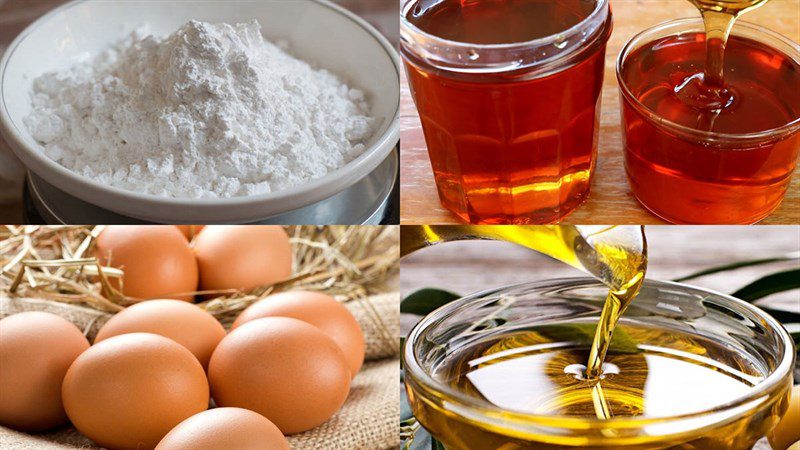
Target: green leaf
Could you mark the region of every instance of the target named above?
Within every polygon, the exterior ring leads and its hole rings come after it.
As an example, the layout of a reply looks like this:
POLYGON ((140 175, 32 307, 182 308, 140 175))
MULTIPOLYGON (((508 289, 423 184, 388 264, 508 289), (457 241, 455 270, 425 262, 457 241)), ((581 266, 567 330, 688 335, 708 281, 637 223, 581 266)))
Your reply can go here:
POLYGON ((786 327, 788 323, 796 322, 800 322, 800 313, 796 312, 759 305, 759 309, 760 308, 769 314, 774 318, 780 322, 786 327))
POLYGON ((800 352, 800 323, 788 323, 783 325, 789 333, 793 339, 800 352))
POLYGON ((401 386, 401 399, 400 403, 401 411, 401 426, 405 424, 406 422, 415 421, 407 396, 407 392, 405 386, 401 386))
POLYGON ((795 260, 800 259, 800 253, 794 252, 789 254, 781 256, 759 259, 738 262, 717 266, 693 273, 689 275, 674 279, 673 281, 680 282, 702 277, 707 275, 734 270, 741 268, 767 264, 777 262, 795 260))
POLYGON ((416 422, 411 413, 410 404, 409 406, 406 392, 403 388, 401 391, 401 427, 407 426, 412 427, 415 423, 413 438, 408 440, 404 440, 401 444, 401 449, 416 450, 446 450, 444 446, 440 442, 433 438, 427 430, 416 422))
POLYGON ((446 304, 461 297, 460 295, 444 290, 432 288, 425 288, 412 293, 402 300, 400 309, 401 313, 407 313, 419 315, 426 315, 446 304))
POLYGON ((733 296, 751 302, 768 296, 777 293, 800 288, 800 269, 793 269, 791 270, 774 273, 761 278, 753 282, 731 294, 733 296))

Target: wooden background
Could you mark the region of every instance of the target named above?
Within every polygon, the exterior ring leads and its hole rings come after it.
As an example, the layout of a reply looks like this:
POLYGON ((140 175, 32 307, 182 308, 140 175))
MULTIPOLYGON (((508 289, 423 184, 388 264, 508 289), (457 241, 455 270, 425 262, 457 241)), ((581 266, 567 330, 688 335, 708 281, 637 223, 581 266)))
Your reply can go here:
MULTIPOLYGON (((607 48, 605 79, 603 91, 598 163, 590 197, 581 207, 565 219, 566 223, 585 224, 651 224, 664 222, 643 209, 630 193, 624 168, 615 67, 616 58, 622 47, 636 34, 646 28, 669 19, 700 16, 687 0, 611 0, 615 20, 613 33, 607 48)), ((402 95, 401 130, 401 223, 428 224, 457 223, 458 218, 440 206, 417 112, 404 80, 402 95)), ((764 6, 745 15, 745 20, 759 24, 784 35, 796 42, 800 41, 800 0, 772 0, 764 6)), ((787 197, 779 209, 761 223, 768 224, 800 223, 800 175, 796 172, 787 197)))
MULTIPOLYGON (((24 172, 21 166, 15 160, 11 150, 0 135, 0 224, 19 224, 23 222, 22 184, 24 172)), ((51 9, 65 2, 67 0, 0 0, 0 54, 26 26, 51 9)), ((332 0, 354 12, 369 22, 385 35, 396 46, 399 42, 398 0, 332 0)))

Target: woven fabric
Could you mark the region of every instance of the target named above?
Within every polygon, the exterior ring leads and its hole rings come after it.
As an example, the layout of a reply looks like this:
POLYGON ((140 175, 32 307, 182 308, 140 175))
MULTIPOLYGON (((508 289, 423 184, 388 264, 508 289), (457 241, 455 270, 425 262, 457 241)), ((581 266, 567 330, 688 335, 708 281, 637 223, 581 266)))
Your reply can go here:
MULTIPOLYGON (((394 337, 399 335, 399 293, 372 295, 364 301, 358 300, 346 304, 364 330, 368 360, 353 381, 347 401, 334 417, 314 430, 287 437, 293 449, 357 450, 398 448, 399 444, 399 392, 397 388, 399 373, 398 351, 394 337)), ((44 311, 56 314, 73 322, 92 339, 99 329, 112 315, 86 307, 42 300, 22 298, 10 298, 0 293, 0 318, 23 311, 44 311)), ((14 450, 44 449, 51 450, 98 449, 98 447, 71 427, 66 427, 46 433, 32 435, 15 431, 0 426, 0 448, 14 450)))

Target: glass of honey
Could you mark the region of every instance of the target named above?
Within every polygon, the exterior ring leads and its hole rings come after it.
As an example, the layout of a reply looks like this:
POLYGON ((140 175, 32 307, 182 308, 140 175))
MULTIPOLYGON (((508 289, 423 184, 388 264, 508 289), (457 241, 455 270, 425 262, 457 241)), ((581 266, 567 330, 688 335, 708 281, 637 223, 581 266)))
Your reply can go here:
POLYGON ((729 296, 681 284, 647 280, 617 326, 599 377, 590 379, 583 372, 608 287, 592 279, 574 278, 516 285, 482 292, 450 303, 423 319, 411 332, 402 351, 409 402, 417 420, 450 450, 489 449, 620 449, 745 450, 773 429, 787 409, 795 356, 793 340, 777 321, 756 307, 729 296), (602 419, 597 405, 603 402, 602 419))
POLYGON ((603 80, 606 43, 611 33, 612 21, 608 0, 404 0, 401 9, 401 51, 405 61, 410 89, 419 113, 441 204, 466 222, 485 224, 532 224, 557 222, 576 208, 587 198, 596 161, 601 88, 603 80))
POLYGON ((706 37, 701 19, 683 19, 660 24, 637 35, 624 48, 618 58, 617 75, 620 87, 626 170, 634 196, 651 212, 672 223, 715 224, 745 224, 759 222, 778 207, 788 188, 800 154, 800 46, 789 39, 763 28, 744 22, 737 22, 724 50, 724 80, 727 91, 726 104, 708 107, 694 84, 703 71, 706 60, 706 37))

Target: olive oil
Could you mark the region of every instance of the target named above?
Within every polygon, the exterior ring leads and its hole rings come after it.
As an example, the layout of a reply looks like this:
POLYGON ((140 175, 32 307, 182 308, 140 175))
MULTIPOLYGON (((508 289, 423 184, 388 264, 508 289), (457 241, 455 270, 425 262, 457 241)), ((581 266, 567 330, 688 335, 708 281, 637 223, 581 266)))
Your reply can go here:
POLYGON ((623 416, 663 417, 672 415, 689 414, 717 406, 746 393, 762 379, 760 372, 749 360, 728 350, 721 344, 676 331, 638 326, 620 325, 617 331, 624 336, 606 355, 603 374, 595 379, 587 379, 580 370, 591 348, 591 342, 581 340, 578 332, 572 342, 559 340, 578 324, 564 323, 503 335, 472 345, 462 352, 449 355, 437 371, 440 380, 458 390, 483 399, 505 409, 533 414, 584 417, 596 416, 595 388, 601 385, 609 418, 623 416))
MULTIPOLYGON (((432 373, 438 380, 465 395, 485 401, 508 412, 505 418, 510 422, 520 420, 518 414, 531 414, 548 418, 547 424, 555 429, 563 422, 577 419, 596 420, 598 404, 604 405, 606 419, 642 418, 655 420, 706 411, 746 395, 753 387, 764 379, 764 370, 748 358, 715 341, 675 330, 623 323, 619 325, 612 345, 605 358, 602 375, 593 379, 587 379, 580 370, 593 344, 583 334, 575 331, 583 325, 572 322, 545 326, 489 338, 447 356, 432 373), (573 334, 573 341, 564 341, 563 336, 573 334)), ((535 432, 513 435, 482 423, 478 424, 437 409, 437 404, 425 404, 417 413, 425 418, 425 426, 437 432, 437 437, 446 442, 449 450, 472 449, 508 449, 615 448, 615 446, 595 447, 591 445, 595 433, 613 441, 616 433, 627 448, 636 441, 613 428, 594 430, 587 426, 586 436, 581 437, 540 434, 535 432)), ((629 448, 705 450, 749 449, 765 431, 764 417, 754 417, 741 423, 718 428, 701 435, 681 434, 682 426, 667 423, 653 426, 660 433, 676 433, 676 437, 668 440, 644 437, 629 448)), ((707 418, 711 426, 715 419, 707 418)))
POLYGON ((510 242, 537 251, 585 272, 602 282, 625 299, 632 298, 638 289, 647 267, 647 252, 643 226, 614 226, 528 225, 424 225, 424 226, 401 226, 401 257, 425 247, 445 242, 464 240, 493 240, 510 242))

